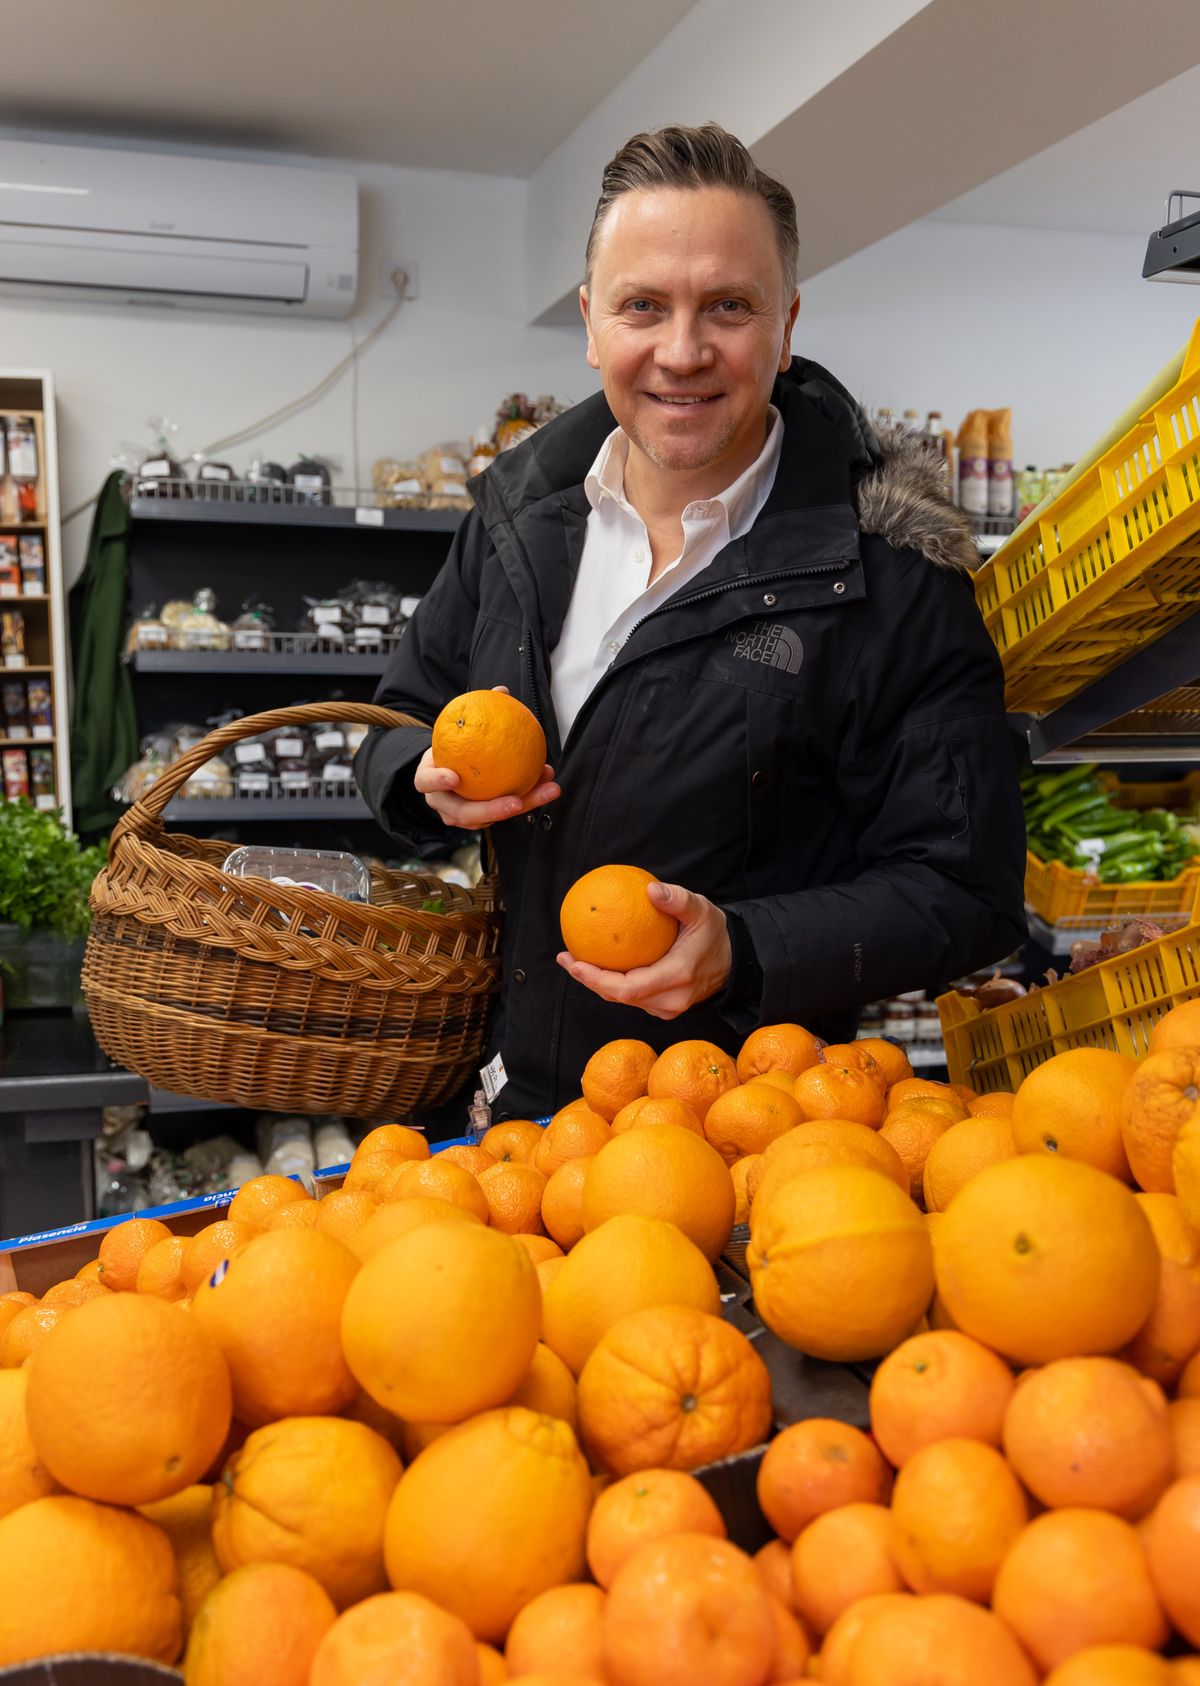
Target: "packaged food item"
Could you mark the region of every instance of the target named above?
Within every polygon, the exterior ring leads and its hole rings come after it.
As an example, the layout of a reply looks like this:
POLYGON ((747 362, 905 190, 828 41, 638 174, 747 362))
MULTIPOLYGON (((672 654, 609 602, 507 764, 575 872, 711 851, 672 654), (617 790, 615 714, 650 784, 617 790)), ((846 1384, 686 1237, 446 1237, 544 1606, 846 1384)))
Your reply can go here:
POLYGON ((287 471, 281 464, 268 460, 255 458, 246 474, 246 501, 254 503, 281 503, 286 499, 287 471))
POLYGON ((23 681, 19 679, 6 679, 0 685, 0 736, 11 738, 25 738, 29 736, 26 689, 23 681))
POLYGON ((180 498, 191 494, 191 488, 182 465, 170 455, 164 439, 160 439, 158 450, 143 460, 134 478, 133 491, 135 497, 143 498, 154 497, 180 498))
POLYGON ((495 434, 495 446, 499 454, 515 447, 536 430, 535 408, 525 394, 517 393, 512 395, 502 403, 497 412, 497 424, 495 434))
POLYGON ((190 604, 174 602, 165 606, 162 617, 171 630, 171 647, 183 650, 227 650, 231 641, 229 627, 215 615, 216 595, 210 588, 202 588, 195 593, 190 604))
POLYGON ((492 432, 481 428, 471 438, 471 454, 467 464, 467 474, 471 476, 484 472, 496 458, 497 451, 492 432))
POLYGON ((6 610, 0 613, 0 651, 3 655, 5 665, 9 667, 22 667, 26 666, 25 645, 25 626, 23 614, 18 610, 6 610))
POLYGON ((466 508, 470 502, 466 487, 466 466, 461 454, 448 447, 436 447, 421 456, 419 464, 426 493, 427 506, 431 509, 466 508))
POLYGON ((339 598, 330 598, 318 601, 307 597, 303 599, 307 606, 300 629, 312 635, 312 647, 316 649, 341 650, 345 647, 348 617, 346 604, 339 598))
POLYGON ((233 468, 228 463, 217 461, 202 461, 196 471, 196 482, 193 492, 194 498, 226 501, 238 501, 238 489, 233 468))
POLYGON ((39 512, 39 465, 36 422, 32 416, 18 416, 10 419, 7 426, 8 470, 16 492, 18 521, 35 522, 39 512))
POLYGON ((345 726, 345 743, 346 753, 352 760, 370 730, 369 726, 359 723, 350 723, 345 726))
POLYGON ((274 625, 274 610, 269 606, 264 604, 255 596, 246 600, 240 613, 230 625, 233 650, 245 652, 260 652, 266 650, 269 644, 269 634, 274 625))
POLYGON ((47 746, 36 746, 29 750, 28 755, 31 792, 35 807, 43 811, 49 811, 57 806, 53 753, 47 746))
POLYGON ((29 678, 26 684, 27 713, 32 737, 36 739, 51 739, 53 735, 53 714, 50 682, 48 676, 34 675, 29 678))
POLYGON ((343 1122, 338 1117, 327 1117, 316 1122, 314 1132, 314 1144, 317 1168, 348 1164, 353 1155, 354 1144, 343 1122))
POLYGON ((165 753, 169 760, 174 760, 189 752, 202 740, 210 728, 190 723, 179 723, 167 728, 165 735, 166 740, 165 753))
POLYGON ((283 886, 320 890, 353 902, 365 903, 370 901, 370 878, 368 868, 358 856, 346 852, 264 845, 246 845, 232 851, 223 862, 223 870, 232 876, 265 878, 283 886))
POLYGON ((332 504, 331 475, 328 466, 318 458, 309 458, 302 453, 297 461, 286 471, 292 502, 316 505, 328 505, 332 504))
POLYGON ((988 494, 987 513, 992 517, 1011 518, 1013 511, 1013 476, 1011 422, 1011 407, 988 411, 988 494))
POLYGON ((161 774, 168 761, 153 745, 143 744, 140 758, 129 767, 112 791, 113 798, 120 802, 133 803, 145 793, 161 774))
POLYGON ((165 620, 158 615, 155 605, 147 605, 129 628, 125 645, 125 654, 127 658, 137 651, 150 650, 164 650, 170 647, 171 631, 165 620))
POLYGON ((233 747, 236 789, 239 796, 257 796, 269 794, 275 767, 262 738, 239 741, 233 747))
POLYGON ((185 798, 229 798, 235 794, 234 776, 227 762, 220 756, 214 756, 195 771, 182 787, 180 795, 185 798))
POLYGON ((44 595, 46 588, 45 549, 43 536, 24 532, 19 539, 19 561, 22 593, 29 596, 44 595))
POLYGON ((21 594, 21 581, 18 539, 16 533, 0 533, 0 597, 15 597, 21 594))
POLYGON ((1040 470, 1034 465, 1028 465, 1016 475, 1014 489, 1018 521, 1023 521, 1041 501, 1043 496, 1043 478, 1040 470))
POLYGON ((988 412, 984 410, 972 410, 968 415, 960 429, 957 440, 959 455, 959 505, 971 515, 986 515, 988 508, 988 412))
POLYGON ((280 767, 287 760, 305 760, 310 747, 308 735, 303 727, 284 727, 265 735, 263 740, 273 761, 280 767))
POLYGON ((414 462, 383 457, 372 464, 372 484, 376 494, 376 505, 387 508, 422 508, 425 502, 425 488, 419 465, 414 462))
POLYGON ((257 1132, 259 1153, 268 1174, 298 1177, 305 1186, 311 1188, 316 1161, 316 1154, 311 1121, 302 1115, 276 1118, 265 1116, 258 1121, 257 1132))
POLYGON ((2 753, 4 793, 7 800, 14 801, 28 798, 30 794, 29 766, 26 751, 21 748, 5 748, 2 753))

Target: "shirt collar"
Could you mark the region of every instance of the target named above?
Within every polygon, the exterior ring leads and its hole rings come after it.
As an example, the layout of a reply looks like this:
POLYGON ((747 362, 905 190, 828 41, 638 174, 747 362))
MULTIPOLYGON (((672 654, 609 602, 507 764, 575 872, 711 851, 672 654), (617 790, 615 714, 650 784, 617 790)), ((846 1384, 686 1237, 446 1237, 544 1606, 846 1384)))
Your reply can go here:
MULTIPOLYGON (((782 442, 782 422, 779 410, 773 404, 768 406, 766 441, 758 457, 729 486, 708 501, 724 504, 731 535, 738 532, 739 523, 751 508, 760 507, 777 469, 782 442)), ((606 499, 611 499, 627 512, 635 514, 624 493, 624 475, 628 458, 629 440, 619 426, 608 435, 584 480, 585 492, 592 510, 598 510, 606 499)))

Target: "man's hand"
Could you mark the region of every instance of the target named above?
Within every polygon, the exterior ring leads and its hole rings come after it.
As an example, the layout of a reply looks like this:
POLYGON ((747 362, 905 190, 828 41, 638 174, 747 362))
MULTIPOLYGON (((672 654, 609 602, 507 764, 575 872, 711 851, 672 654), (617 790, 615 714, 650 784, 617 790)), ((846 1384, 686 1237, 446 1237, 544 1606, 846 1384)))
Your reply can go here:
MULTIPOLYGON (((414 776, 414 788, 424 796, 427 803, 447 825, 473 831, 549 804, 561 794, 560 786, 553 782, 553 768, 547 763, 539 780, 532 790, 523 797, 513 795, 503 796, 487 801, 470 801, 455 795, 460 779, 454 771, 435 765, 430 748, 422 756, 414 776)), ((508 694, 507 686, 495 686, 494 690, 508 694)))
POLYGON ((636 1006, 658 1019, 671 1020, 718 992, 728 980, 731 962, 731 946, 724 912, 704 897, 676 885, 653 883, 646 890, 653 903, 680 922, 679 934, 665 956, 654 964, 624 973, 602 969, 573 958, 568 952, 559 953, 556 960, 572 977, 607 1001, 636 1006))

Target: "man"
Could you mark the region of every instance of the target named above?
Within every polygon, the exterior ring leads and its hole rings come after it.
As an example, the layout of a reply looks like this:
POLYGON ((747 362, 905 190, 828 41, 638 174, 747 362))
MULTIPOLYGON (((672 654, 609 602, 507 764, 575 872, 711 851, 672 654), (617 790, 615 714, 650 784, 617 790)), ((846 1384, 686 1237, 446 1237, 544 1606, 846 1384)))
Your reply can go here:
POLYGON ((1006 955, 1022 938, 1023 823, 997 656, 978 615, 966 572, 978 560, 968 523, 943 497, 940 468, 919 440, 878 441, 848 393, 825 371, 788 350, 798 307, 796 206, 732 135, 713 125, 634 136, 606 168, 580 293, 590 361, 604 388, 499 459, 471 485, 475 503, 381 684, 376 700, 429 722, 456 693, 502 685, 531 707, 545 727, 550 765, 530 795, 471 803, 455 794, 456 775, 433 765, 427 730, 372 731, 357 757, 358 781, 378 819, 409 847, 444 849, 460 828, 491 826, 506 907, 502 991, 491 1035, 509 1074, 497 1110, 536 1116, 576 1095, 586 1058, 609 1038, 708 1038, 734 1050, 754 1024, 794 1020, 839 1041, 853 1034, 859 1005, 909 988, 935 986, 1006 955), (658 964, 619 975, 562 954, 557 910, 568 887, 588 869, 609 861, 641 865, 660 879, 650 897, 681 922, 678 941, 658 964))

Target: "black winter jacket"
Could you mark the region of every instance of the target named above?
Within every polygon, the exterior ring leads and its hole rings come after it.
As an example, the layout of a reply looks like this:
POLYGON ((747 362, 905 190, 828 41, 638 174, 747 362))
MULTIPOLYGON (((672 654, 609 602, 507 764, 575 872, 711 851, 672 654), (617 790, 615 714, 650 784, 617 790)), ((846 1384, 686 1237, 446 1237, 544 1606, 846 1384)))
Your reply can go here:
MULTIPOLYGON (((733 1052, 754 1022, 797 1021, 836 1040, 852 1035, 862 1003, 948 980, 1001 958, 1023 939, 1024 825, 997 655, 983 627, 964 568, 978 558, 964 518, 944 499, 931 459, 913 442, 878 442, 843 388, 820 367, 796 358, 773 392, 786 430, 774 488, 748 535, 727 545, 701 574, 639 622, 561 742, 550 694, 550 664, 570 599, 590 513, 582 482, 614 420, 601 394, 580 404, 499 459, 471 485, 474 504, 379 687, 377 701, 430 722, 454 694, 503 683, 539 715, 563 796, 549 807, 492 828, 506 910, 502 993, 491 1032, 509 1075, 497 1112, 539 1116, 578 1094, 585 1060, 607 1039, 636 1036, 660 1048, 682 1038, 707 1037, 733 1052), (559 969, 559 904, 580 874, 612 861, 633 863, 712 899, 729 913, 737 964, 726 992, 669 1023, 602 1001, 559 969)), ((380 822, 407 847, 426 853, 454 839, 411 786, 429 731, 372 730, 356 758, 357 781, 380 822)))

